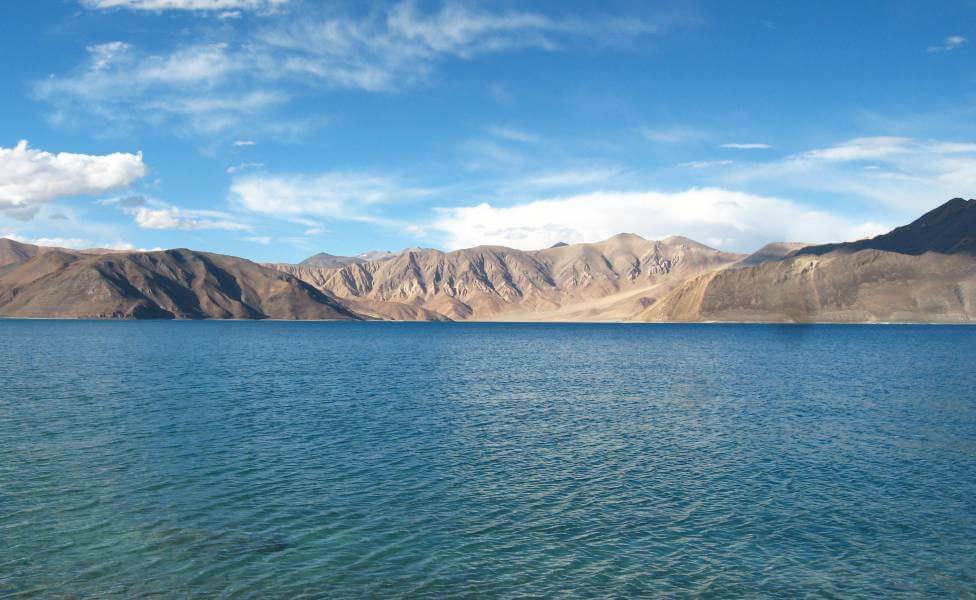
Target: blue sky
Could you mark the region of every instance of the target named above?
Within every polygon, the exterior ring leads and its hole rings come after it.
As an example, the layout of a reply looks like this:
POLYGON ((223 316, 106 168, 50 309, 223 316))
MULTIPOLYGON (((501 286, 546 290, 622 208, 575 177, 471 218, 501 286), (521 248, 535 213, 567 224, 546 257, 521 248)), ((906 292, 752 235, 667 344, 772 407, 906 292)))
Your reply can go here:
POLYGON ((909 220, 954 196, 976 196, 976 63, 975 0, 825 2, 309 2, 302 0, 40 0, 0 4, 3 93, 0 97, 0 235, 46 244, 143 248, 192 247, 267 261, 296 261, 321 250, 341 254, 419 246, 450 249, 488 243, 535 249, 557 242, 596 241, 625 230, 656 239, 677 233, 728 250, 750 251, 771 240, 830 241, 872 235, 909 220))

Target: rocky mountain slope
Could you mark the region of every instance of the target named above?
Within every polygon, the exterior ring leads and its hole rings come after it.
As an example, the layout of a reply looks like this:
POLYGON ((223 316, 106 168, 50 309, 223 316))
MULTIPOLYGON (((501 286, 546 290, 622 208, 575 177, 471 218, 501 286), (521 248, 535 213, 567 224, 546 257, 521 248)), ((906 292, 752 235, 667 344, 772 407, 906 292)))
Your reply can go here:
POLYGON ((0 317, 339 319, 543 321, 707 321, 854 322, 899 321, 967 322, 976 320, 976 200, 953 199, 910 224, 875 238, 848 243, 809 246, 786 243, 769 244, 750 256, 721 252, 680 236, 657 241, 626 233, 591 244, 562 244, 532 252, 490 245, 447 252, 413 247, 398 254, 375 253, 376 260, 320 254, 299 265, 259 265, 244 259, 182 249, 154 252, 127 252, 46 248, 0 238, 0 317))
POLYGON ((893 322, 903 321, 965 322, 976 319, 976 201, 957 198, 924 215, 912 223, 871 239, 848 243, 804 247, 789 254, 781 260, 767 261, 755 266, 706 273, 687 282, 636 316, 637 321, 792 321, 893 322))
POLYGON ((599 243, 563 245, 537 251, 522 251, 493 245, 447 252, 430 249, 411 249, 384 260, 350 264, 337 268, 275 265, 280 269, 359 307, 369 302, 376 316, 396 318, 386 310, 424 309, 426 316, 464 320, 611 320, 629 317, 693 275, 731 265, 743 255, 721 252, 679 236, 653 242, 632 234, 621 234, 599 243))
POLYGON ((20 246, 17 254, 26 258, 0 267, 0 316, 19 317, 124 318, 358 319, 359 315, 328 295, 284 273, 238 258, 181 249, 165 251, 104 254, 89 254, 58 249, 26 248, 20 246))

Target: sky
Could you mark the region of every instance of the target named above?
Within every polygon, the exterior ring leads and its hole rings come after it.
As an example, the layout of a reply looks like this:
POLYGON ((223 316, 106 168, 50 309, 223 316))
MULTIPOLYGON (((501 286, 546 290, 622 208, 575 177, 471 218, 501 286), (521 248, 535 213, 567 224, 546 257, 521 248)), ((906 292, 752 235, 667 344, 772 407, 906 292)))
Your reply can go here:
POLYGON ((488 243, 533 250, 561 242, 595 242, 625 231, 653 239, 680 234, 724 250, 750 252, 770 241, 841 242, 881 233, 956 197, 976 197, 976 0, 752 1, 559 1, 545 2, 226 0, 36 0, 0 3, 0 236, 45 245, 146 249, 187 247, 271 262, 295 262, 321 251, 342 255, 419 246, 448 250, 488 243))

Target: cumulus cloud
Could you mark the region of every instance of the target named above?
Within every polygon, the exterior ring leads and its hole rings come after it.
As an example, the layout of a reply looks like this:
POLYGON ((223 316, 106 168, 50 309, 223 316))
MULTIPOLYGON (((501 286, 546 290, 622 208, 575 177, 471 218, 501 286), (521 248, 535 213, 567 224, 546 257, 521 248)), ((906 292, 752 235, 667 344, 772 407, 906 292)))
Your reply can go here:
POLYGON ((451 249, 487 244, 496 244, 525 249, 545 248, 559 242, 573 243, 600 241, 621 232, 635 233, 651 239, 659 239, 672 235, 683 235, 722 249, 750 251, 770 241, 781 240, 819 242, 855 239, 884 232, 888 226, 854 220, 807 208, 785 199, 736 192, 718 188, 695 188, 680 193, 646 192, 602 192, 541 200, 503 207, 488 204, 440 209, 440 215, 430 226, 441 233, 451 249))
POLYGON ((414 199, 430 195, 428 190, 406 187, 394 179, 365 173, 330 172, 317 175, 254 175, 237 178, 232 182, 230 191, 232 203, 246 210, 266 215, 289 218, 304 217, 328 217, 367 220, 379 220, 370 216, 367 209, 374 205, 414 199))
POLYGON ((142 154, 116 153, 105 155, 91 155, 62 152, 56 154, 29 147, 28 142, 22 141, 12 148, 0 148, 0 209, 14 218, 28 220, 35 215, 40 205, 58 198, 100 194, 126 187, 144 176, 147 170, 142 158, 142 154))

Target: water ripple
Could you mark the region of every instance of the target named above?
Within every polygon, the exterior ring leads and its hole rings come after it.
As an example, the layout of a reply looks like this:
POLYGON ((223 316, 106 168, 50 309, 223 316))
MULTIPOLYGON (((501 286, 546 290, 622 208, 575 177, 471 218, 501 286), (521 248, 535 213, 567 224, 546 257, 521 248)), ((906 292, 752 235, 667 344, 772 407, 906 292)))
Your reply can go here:
POLYGON ((205 598, 665 596, 976 597, 976 380, 970 357, 976 332, 972 327, 905 327, 651 326, 313 323, 0 322, 0 597, 205 598))

